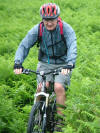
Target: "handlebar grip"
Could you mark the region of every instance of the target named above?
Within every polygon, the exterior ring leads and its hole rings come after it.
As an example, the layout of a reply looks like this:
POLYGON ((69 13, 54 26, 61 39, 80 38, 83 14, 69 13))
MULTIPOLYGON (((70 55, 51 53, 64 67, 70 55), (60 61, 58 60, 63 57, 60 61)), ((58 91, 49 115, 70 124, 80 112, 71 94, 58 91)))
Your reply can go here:
POLYGON ((29 74, 30 73, 29 69, 23 69, 22 74, 29 74))
POLYGON ((64 66, 63 69, 73 69, 74 67, 74 65, 66 65, 68 66, 64 66))
POLYGON ((31 72, 36 74, 40 74, 40 72, 28 69, 23 69, 22 73, 25 74, 30 74, 31 72))

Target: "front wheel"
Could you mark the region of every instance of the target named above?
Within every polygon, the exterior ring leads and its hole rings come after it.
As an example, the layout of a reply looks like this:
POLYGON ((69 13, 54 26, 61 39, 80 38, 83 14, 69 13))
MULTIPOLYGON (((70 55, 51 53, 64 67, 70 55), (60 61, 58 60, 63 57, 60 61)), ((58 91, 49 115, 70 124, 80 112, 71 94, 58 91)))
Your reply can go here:
POLYGON ((45 133, 45 131, 43 131, 43 117, 42 104, 41 102, 38 102, 34 105, 33 105, 30 115, 28 123, 27 133, 45 133))

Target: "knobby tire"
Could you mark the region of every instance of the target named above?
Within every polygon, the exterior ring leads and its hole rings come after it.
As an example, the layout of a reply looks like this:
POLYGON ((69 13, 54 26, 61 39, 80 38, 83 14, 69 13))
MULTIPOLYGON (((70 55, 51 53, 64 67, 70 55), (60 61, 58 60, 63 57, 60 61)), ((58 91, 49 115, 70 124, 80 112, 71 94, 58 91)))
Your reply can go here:
POLYGON ((33 105, 29 118, 28 124, 27 133, 45 133, 45 131, 43 131, 43 125, 44 127, 43 122, 43 113, 41 109, 42 105, 41 106, 42 103, 41 102, 37 102, 37 103, 34 104, 36 105, 33 105))

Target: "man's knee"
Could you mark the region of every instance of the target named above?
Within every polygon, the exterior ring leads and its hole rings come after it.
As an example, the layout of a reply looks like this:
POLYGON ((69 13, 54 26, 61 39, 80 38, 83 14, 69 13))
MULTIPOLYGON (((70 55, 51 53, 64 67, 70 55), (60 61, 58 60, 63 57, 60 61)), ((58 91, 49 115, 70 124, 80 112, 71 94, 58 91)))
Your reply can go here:
POLYGON ((50 83, 48 82, 46 82, 46 88, 48 89, 50 85, 50 83))
POLYGON ((40 92, 42 87, 42 83, 39 83, 37 86, 37 93, 39 93, 40 92))
MULTIPOLYGON (((40 92, 42 88, 42 83, 39 83, 37 86, 37 92, 40 92)), ((46 82, 46 88, 49 88, 49 82, 46 82)))
POLYGON ((65 90, 62 84, 58 83, 55 83, 54 88, 56 94, 65 94, 65 90))

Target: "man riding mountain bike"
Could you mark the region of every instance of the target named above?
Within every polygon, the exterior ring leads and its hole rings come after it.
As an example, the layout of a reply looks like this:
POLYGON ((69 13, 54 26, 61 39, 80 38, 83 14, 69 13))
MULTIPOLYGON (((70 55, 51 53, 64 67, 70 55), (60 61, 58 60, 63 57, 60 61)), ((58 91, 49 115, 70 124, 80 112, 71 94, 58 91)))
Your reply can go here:
MULTIPOLYGON (((16 52, 15 59, 14 70, 15 74, 21 74, 23 69, 22 64, 24 61, 24 60, 28 54, 31 47, 33 47, 36 43, 37 41, 39 44, 39 53, 38 57, 39 63, 38 61, 37 70, 40 71, 47 71, 59 68, 62 68, 62 70, 60 74, 53 77, 54 76, 50 74, 46 76, 46 87, 49 88, 50 82, 54 82, 54 90, 56 94, 56 102, 58 105, 62 105, 65 106, 65 102, 66 98, 65 93, 68 88, 69 84, 70 86, 70 81, 71 71, 70 69, 63 69, 63 67, 65 68, 65 66, 70 65, 74 68, 76 60, 77 52, 76 36, 74 31, 70 25, 60 19, 59 14, 60 16, 60 10, 59 6, 54 3, 49 3, 42 5, 40 8, 40 16, 42 17, 42 21, 41 23, 36 25, 30 30, 26 36, 21 42, 16 52)), ((37 92, 41 91, 41 77, 39 76, 37 76, 37 92)), ((57 107, 57 113, 60 115, 58 116, 63 115, 61 106, 59 107, 57 107)))

